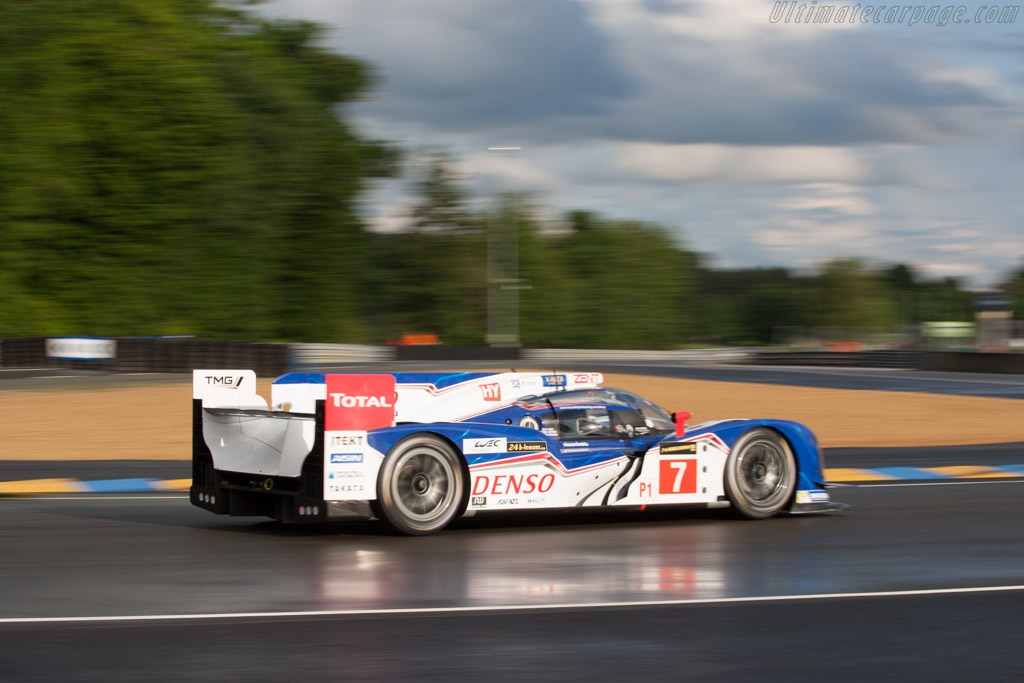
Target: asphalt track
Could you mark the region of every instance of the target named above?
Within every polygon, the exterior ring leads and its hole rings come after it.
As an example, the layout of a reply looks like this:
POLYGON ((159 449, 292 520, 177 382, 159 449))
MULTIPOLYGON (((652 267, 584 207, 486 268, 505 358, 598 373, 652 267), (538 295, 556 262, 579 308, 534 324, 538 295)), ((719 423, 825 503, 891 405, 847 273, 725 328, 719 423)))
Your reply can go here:
MULTIPOLYGON (((1009 476, 1024 476, 1024 443, 1008 443, 942 447, 880 448, 833 448, 825 449, 827 471, 851 468, 881 471, 893 468, 948 468, 966 465, 1006 470, 1009 476)), ((129 492, 133 489, 116 488, 117 481, 182 480, 191 477, 191 463, 185 460, 58 461, 13 460, 0 462, 0 495, 4 489, 4 483, 22 480, 64 478, 86 482, 102 481, 107 492, 129 492)))
POLYGON ((1024 482, 971 482, 933 486, 850 487, 835 493, 854 508, 845 514, 778 518, 756 523, 728 519, 719 512, 679 510, 462 520, 443 534, 426 538, 384 537, 372 523, 289 528, 273 522, 212 517, 177 496, 22 498, 0 500, 0 530, 5 560, 0 566, 0 679, 7 681, 496 680, 870 680, 1022 680, 1024 670, 1019 653, 1019 616, 1024 606, 1024 527, 1020 523, 1024 482))
MULTIPOLYGON (((461 520, 441 535, 425 538, 386 537, 373 523, 294 527, 257 519, 216 517, 190 506, 180 494, 82 495, 0 498, 0 681, 505 680, 781 680, 1024 681, 1018 634, 1024 601, 1024 480, 890 481, 832 489, 833 498, 853 506, 846 513, 738 522, 717 511, 650 508, 646 511, 485 517, 461 520)), ((1023 463, 1021 444, 943 449, 838 449, 828 453, 829 466, 870 467, 896 463, 910 467, 961 464, 964 456, 993 465, 1023 463)), ((971 376, 922 380, 941 393, 990 392, 1024 398, 1024 378, 971 376)), ((131 462, 112 465, 88 464, 76 476, 105 476, 118 467, 143 477, 131 462)), ((893 371, 838 372, 849 384, 893 371)), ((42 477, 31 463, 8 463, 0 478, 16 469, 42 477)), ((886 388, 914 385, 898 373, 886 388)), ((153 473, 185 463, 149 463, 153 473)))

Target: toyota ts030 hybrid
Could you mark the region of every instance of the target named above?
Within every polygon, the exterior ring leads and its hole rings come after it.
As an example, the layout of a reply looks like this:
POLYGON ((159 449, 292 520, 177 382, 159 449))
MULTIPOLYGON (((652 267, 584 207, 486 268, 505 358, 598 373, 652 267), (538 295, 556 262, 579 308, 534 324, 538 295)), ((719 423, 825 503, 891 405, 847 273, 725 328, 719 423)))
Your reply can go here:
POLYGON ((193 504, 217 514, 267 516, 289 523, 378 518, 398 532, 417 535, 439 531, 456 518, 483 511, 613 506, 689 505, 730 507, 747 518, 767 518, 781 511, 804 512, 836 509, 824 487, 822 453, 813 434, 804 425, 784 420, 750 419, 709 422, 685 428, 686 412, 675 419, 652 402, 623 389, 601 388, 601 373, 500 373, 286 374, 273 381, 270 408, 256 393, 256 376, 252 370, 195 370, 193 380, 193 484, 189 495, 193 504))

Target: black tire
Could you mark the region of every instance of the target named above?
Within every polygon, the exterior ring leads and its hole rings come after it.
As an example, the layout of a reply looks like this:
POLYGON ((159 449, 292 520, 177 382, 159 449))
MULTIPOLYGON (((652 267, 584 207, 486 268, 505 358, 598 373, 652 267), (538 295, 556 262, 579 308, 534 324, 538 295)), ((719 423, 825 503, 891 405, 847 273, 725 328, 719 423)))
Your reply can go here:
POLYGON ((775 515, 787 505, 792 497, 796 480, 796 464, 792 450, 787 442, 775 431, 765 428, 757 428, 743 434, 733 446, 725 468, 725 491, 734 511, 740 516, 750 519, 764 519, 775 515))
POLYGON ((421 434, 403 440, 390 451, 383 462, 378 478, 376 508, 381 519, 395 531, 408 535, 426 535, 439 531, 449 524, 459 513, 465 492, 465 480, 461 457, 447 442, 433 435, 421 434))

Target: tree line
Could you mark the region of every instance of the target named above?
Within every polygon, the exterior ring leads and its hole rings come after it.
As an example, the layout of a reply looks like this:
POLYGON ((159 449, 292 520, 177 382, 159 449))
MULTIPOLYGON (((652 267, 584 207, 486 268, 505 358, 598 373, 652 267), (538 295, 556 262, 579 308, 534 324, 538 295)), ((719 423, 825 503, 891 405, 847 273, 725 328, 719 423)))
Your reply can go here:
MULTIPOLYGON (((955 280, 925 280, 910 267, 838 259, 809 274, 782 269, 717 270, 658 225, 573 211, 556 221, 542 219, 535 198, 519 195, 470 198, 443 155, 417 163, 393 143, 363 138, 350 123, 344 105, 372 94, 375 74, 369 64, 322 48, 323 28, 307 22, 264 19, 236 6, 201 0, 38 0, 0 5, 0 337, 73 334, 135 336, 186 334, 218 339, 379 343, 410 333, 433 333, 450 345, 482 345, 499 338, 537 347, 669 348, 706 343, 774 343, 785 330, 895 329, 927 320, 969 320, 972 296, 955 280), (358 200, 372 179, 404 173, 418 173, 418 199, 406 229, 391 233, 371 232, 360 219, 358 200)), ((1006 286, 1024 303, 1024 268, 1006 286)))
POLYGON ((772 344, 814 339, 861 339, 889 332, 889 339, 929 321, 973 321, 975 295, 954 278, 926 278, 906 264, 882 264, 852 258, 831 260, 810 273, 781 268, 722 269, 711 267, 703 255, 679 245, 663 227, 654 224, 606 218, 584 210, 571 211, 558 220, 541 220, 541 210, 521 194, 493 198, 475 211, 444 156, 432 156, 423 163, 410 229, 371 237, 375 291, 381 293, 371 327, 394 339, 404 332, 433 332, 452 345, 485 344, 494 299, 500 298, 501 283, 515 281, 518 285, 521 344, 532 347, 601 348, 674 348, 712 344, 772 344), (488 244, 514 232, 519 251, 514 269, 488 258, 488 244))

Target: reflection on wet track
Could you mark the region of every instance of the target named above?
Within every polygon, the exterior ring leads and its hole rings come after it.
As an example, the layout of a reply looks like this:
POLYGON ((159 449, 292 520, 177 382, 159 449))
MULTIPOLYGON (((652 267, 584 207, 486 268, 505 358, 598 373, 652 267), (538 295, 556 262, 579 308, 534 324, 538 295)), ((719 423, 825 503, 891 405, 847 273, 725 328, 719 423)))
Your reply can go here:
POLYGON ((3 539, 9 560, 0 568, 0 580, 8 589, 0 617, 231 613, 623 603, 1024 584, 1024 530, 1013 522, 1024 484, 1018 481, 959 486, 858 488, 838 489, 836 498, 854 504, 852 512, 836 515, 785 517, 755 522, 732 520, 720 511, 671 510, 522 517, 507 516, 464 520, 440 535, 424 538, 384 537, 374 524, 295 527, 244 519, 214 522, 182 500, 2 500, 3 539))
POLYGON ((675 527, 661 531, 648 528, 636 529, 635 546, 602 547, 594 541, 618 537, 622 530, 576 528, 581 544, 565 540, 566 529, 554 532, 532 529, 514 534, 485 532, 463 545, 455 556, 431 556, 416 564, 420 570, 412 572, 399 551, 351 549, 341 545, 324 545, 318 554, 320 599, 326 609, 433 604, 483 606, 641 601, 725 597, 733 587, 724 566, 723 539, 708 522, 701 526, 675 527), (640 552, 639 544, 658 549, 654 552, 640 552))
POLYGON ((894 680, 1020 680, 1019 615, 1024 603, 1024 527, 1019 522, 1024 483, 988 481, 839 488, 835 497, 854 506, 848 514, 737 521, 710 510, 464 519, 445 532, 425 538, 385 537, 374 524, 295 527, 247 519, 214 520, 182 499, 0 499, 0 537, 5 553, 0 568, 0 680, 85 681, 418 680, 636 680, 703 680, 790 680, 801 670, 833 681, 894 680), (677 603, 745 597, 758 602, 677 603), (56 623, 24 622, 39 617, 59 618, 56 623), (973 589, 1008 586, 997 594, 973 589), (373 616, 353 615, 351 610, 374 610, 373 616), (865 596, 837 601, 834 594, 865 596))

